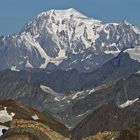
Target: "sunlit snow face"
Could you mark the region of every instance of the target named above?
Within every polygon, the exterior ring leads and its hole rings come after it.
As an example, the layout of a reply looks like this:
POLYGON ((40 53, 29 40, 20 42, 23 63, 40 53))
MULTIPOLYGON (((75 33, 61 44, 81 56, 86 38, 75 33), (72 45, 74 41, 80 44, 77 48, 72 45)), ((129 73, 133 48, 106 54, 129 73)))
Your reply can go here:
POLYGON ((137 47, 125 50, 125 53, 128 53, 131 58, 131 59, 136 60, 140 62, 140 46, 137 46, 137 47))
POLYGON ((31 117, 35 120, 38 120, 40 118, 35 114, 31 117))
POLYGON ((121 108, 124 108, 133 104, 140 99, 138 98, 137 98, 133 100, 128 100, 122 104, 117 107, 121 108))
POLYGON ((10 113, 10 115, 7 111, 7 107, 4 107, 4 110, 1 110, 0 113, 0 122, 3 123, 7 122, 12 121, 14 116, 15 116, 15 113, 10 113))

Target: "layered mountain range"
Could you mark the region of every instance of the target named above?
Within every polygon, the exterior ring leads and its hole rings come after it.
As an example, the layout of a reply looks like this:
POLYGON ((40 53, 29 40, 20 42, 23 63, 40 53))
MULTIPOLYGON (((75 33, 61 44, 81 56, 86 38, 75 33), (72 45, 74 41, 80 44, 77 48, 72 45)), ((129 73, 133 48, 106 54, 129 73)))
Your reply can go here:
MULTIPOLYGON (((40 129, 46 130, 46 127, 57 133, 59 138, 63 140, 68 136, 68 139, 77 140, 85 139, 106 140, 121 140, 126 138, 120 135, 133 135, 133 139, 129 140, 135 140, 138 134, 131 131, 131 127, 136 126, 140 123, 140 59, 140 29, 133 25, 125 21, 118 23, 105 23, 101 21, 89 18, 72 8, 67 10, 51 10, 40 14, 25 24, 19 33, 0 37, 0 98, 5 100, 10 99, 32 106, 44 114, 49 114, 48 118, 45 116, 46 122, 44 127, 44 119, 40 121, 34 122, 37 117, 38 116, 32 113, 36 113, 24 106, 23 116, 16 117, 13 107, 11 117, 15 116, 15 119, 25 119, 23 120, 13 120, 12 127, 18 127, 23 124, 31 124, 31 126, 40 126, 40 129)), ((15 111, 21 112, 21 105, 17 104, 13 101, 2 101, 2 112, 6 112, 6 104, 10 102, 10 105, 20 109, 15 111)), ((6 137, 19 133, 22 133, 15 128, 8 131, 6 137)), ((31 136, 35 132, 40 133, 40 131, 35 131, 30 128, 31 136)), ((41 137, 47 136, 41 133, 41 137)), ((11 108, 9 109, 11 114, 11 108)), ((43 114, 38 113, 42 116, 43 114)))
MULTIPOLYGON (((68 94, 66 93, 59 93, 48 87, 46 85, 43 81, 33 82, 29 83, 27 78, 24 74, 17 72, 6 71, 2 72, 0 77, 1 81, 0 90, 0 97, 3 99, 12 99, 18 101, 36 108, 45 114, 50 114, 48 115, 53 117, 64 125, 57 130, 55 122, 51 127, 54 131, 57 131, 64 135, 70 133, 72 140, 80 140, 87 137, 92 136, 99 132, 112 131, 112 133, 127 129, 129 129, 131 126, 139 124, 140 120, 139 121, 140 115, 140 93, 139 95, 140 87, 140 76, 139 72, 133 75, 128 78, 119 80, 117 82, 92 88, 85 89, 81 91, 74 91, 68 94), (63 131, 58 131, 59 130, 63 130, 64 127, 67 130, 64 134, 63 131)), ((11 117, 17 112, 21 117, 22 115, 22 119, 28 120, 28 115, 25 111, 25 115, 16 107, 12 107, 14 103, 10 101, 10 105, 7 106, 13 109, 8 109, 11 117)), ((32 112, 30 116, 31 121, 35 119, 39 116, 37 112, 32 112)), ((6 109, 7 105, 3 105, 3 111, 6 109)), ((46 118, 46 124, 51 125, 46 118)), ((35 77, 37 74, 36 72, 33 76, 35 77)), ((20 106, 21 109, 24 108, 20 106)), ((52 120, 51 124, 52 122, 56 120, 52 120)))
MULTIPOLYGON (((17 139, 24 140, 71 140, 76 140, 80 139, 73 133, 77 133, 80 129, 81 132, 81 127, 77 132, 76 130, 72 131, 68 130, 64 125, 57 121, 52 117, 47 115, 45 115, 30 107, 14 101, 12 100, 0 100, 0 140, 13 140, 17 139)), ((135 140, 140 138, 139 136, 140 130, 140 126, 138 123, 134 125, 133 126, 126 129, 118 130, 110 130, 96 133, 96 135, 92 135, 82 138, 82 140, 106 140, 104 139, 110 140, 114 139, 115 140, 135 140)), ((101 110, 104 111, 103 107, 101 110)), ((99 113, 97 113, 99 118, 99 113)), ((82 132, 81 134, 86 134, 82 132)), ((85 122, 85 121, 86 120, 82 121, 85 122)), ((89 118, 88 116, 87 119, 89 118)))

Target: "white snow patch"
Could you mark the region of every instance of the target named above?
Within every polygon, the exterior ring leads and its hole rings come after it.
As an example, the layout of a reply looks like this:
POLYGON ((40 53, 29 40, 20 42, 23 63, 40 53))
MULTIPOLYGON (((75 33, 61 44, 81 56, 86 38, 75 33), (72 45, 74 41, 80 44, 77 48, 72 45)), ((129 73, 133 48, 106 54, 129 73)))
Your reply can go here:
POLYGON ((88 59, 93 55, 91 54, 87 56, 86 59, 88 59))
POLYGON ((72 98, 73 100, 77 98, 80 94, 79 92, 75 94, 72 98))
POLYGON ((40 68, 45 69, 47 65, 50 61, 50 57, 47 55, 43 49, 43 47, 42 49, 39 43, 38 44, 37 42, 35 47, 39 52, 41 56, 41 57, 45 59, 45 63, 43 64, 41 64, 40 68))
POLYGON ((85 70, 89 70, 91 68, 89 67, 85 67, 84 66, 85 70))
POLYGON ((60 100, 56 97, 55 96, 54 100, 59 102, 60 100))
POLYGON ((24 63, 25 62, 21 61, 19 63, 20 65, 24 63))
POLYGON ((67 100, 68 105, 70 102, 70 100, 67 100))
POLYGON ((70 98, 73 100, 77 98, 82 96, 82 94, 86 93, 83 91, 80 92, 77 92, 71 95, 70 98))
POLYGON ((108 40, 110 36, 109 35, 110 31, 105 29, 104 28, 104 32, 107 34, 107 38, 108 40))
POLYGON ((39 118, 36 114, 31 117, 35 120, 38 120, 39 118))
POLYGON ((41 57, 45 59, 45 63, 43 64, 41 64, 40 68, 45 69, 48 63, 49 61, 50 63, 50 57, 46 54, 44 50, 40 45, 37 41, 36 43, 36 40, 33 38, 32 37, 30 33, 27 33, 23 32, 21 37, 24 42, 27 47, 28 45, 28 50, 31 51, 32 51, 32 47, 33 48, 37 49, 41 56, 41 57))
POLYGON ((8 122, 13 120, 13 116, 15 116, 15 113, 10 113, 10 115, 7 111, 7 107, 4 107, 4 110, 1 110, 0 113, 0 122, 3 123, 8 122))
POLYGON ((66 96, 65 96, 61 99, 64 100, 68 97, 66 96))
POLYGON ((17 66, 12 66, 11 69, 11 71, 14 71, 19 72, 20 70, 15 67, 17 66))
POLYGON ((128 49, 124 51, 124 52, 128 53, 131 58, 131 59, 136 60, 140 62, 140 46, 136 46, 135 48, 128 49))
POLYGON ((0 136, 2 136, 3 135, 2 130, 4 129, 8 130, 9 128, 5 126, 1 125, 0 126, 0 136))
POLYGON ((138 100, 140 99, 138 98, 134 99, 136 100, 128 100, 124 103, 118 106, 120 108, 124 108, 131 105, 137 101, 138 100))
POLYGON ((135 26, 131 26, 133 31, 138 34, 140 34, 140 29, 135 26))
POLYGON ((60 50, 58 54, 58 57, 63 58, 65 58, 66 54, 66 50, 64 49, 62 50, 60 50))
POLYGON ((60 107, 64 107, 66 105, 61 104, 63 105, 60 105, 60 107))
POLYGON ((67 125, 64 125, 70 130, 73 128, 71 126, 67 125))
POLYGON ((116 43, 113 43, 109 46, 116 46, 116 43))
POLYGON ((73 68, 70 68, 66 69, 66 71, 68 71, 72 69, 73 68))
POLYGON ((105 51, 106 54, 112 54, 116 56, 116 55, 120 53, 120 50, 115 46, 117 46, 116 43, 114 43, 110 44, 108 47, 107 45, 108 50, 106 50, 105 51), (110 47, 116 47, 116 50, 109 50, 110 49, 112 48, 110 47))
POLYGON ((117 55, 120 53, 120 50, 112 51, 106 50, 105 53, 108 54, 112 54, 116 56, 117 55))
POLYGON ((89 91, 89 94, 93 93, 95 90, 96 89, 93 89, 89 91))
POLYGON ((105 45, 105 43, 102 43, 101 46, 104 47, 105 45))
POLYGON ((54 90, 49 87, 42 85, 40 85, 40 88, 45 92, 54 96, 58 96, 59 93, 55 92, 54 90))
POLYGON ((58 57, 54 58, 51 58, 50 61, 51 62, 55 64, 55 65, 59 65, 63 60, 67 58, 66 55, 66 50, 64 49, 60 49, 59 54, 58 52, 58 57))
POLYGON ((77 60, 74 60, 74 61, 69 64, 69 65, 72 64, 76 64, 77 62, 77 60))
POLYGON ((30 64, 29 60, 27 60, 26 67, 28 68, 32 68, 34 67, 30 64))
POLYGON ((136 72, 136 74, 140 74, 140 70, 136 72))

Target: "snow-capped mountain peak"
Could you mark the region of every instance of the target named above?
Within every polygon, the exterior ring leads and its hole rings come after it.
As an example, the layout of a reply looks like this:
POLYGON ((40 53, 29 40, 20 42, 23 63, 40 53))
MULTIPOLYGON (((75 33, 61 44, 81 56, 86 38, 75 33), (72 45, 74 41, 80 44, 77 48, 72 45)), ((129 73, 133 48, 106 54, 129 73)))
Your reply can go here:
POLYGON ((52 9, 46 12, 43 12, 38 15, 37 14, 37 18, 44 16, 49 16, 47 15, 51 16, 55 16, 60 18, 60 19, 68 17, 67 18, 73 17, 78 18, 88 18, 86 16, 82 14, 78 11, 72 8, 64 10, 60 10, 52 9))
POLYGON ((2 58, 0 64, 3 68, 15 66, 17 69, 26 68, 27 65, 33 68, 47 68, 49 63, 49 69, 56 68, 69 69, 73 68, 77 69, 81 71, 92 71, 100 66, 107 61, 115 56, 123 50, 131 47, 140 45, 140 30, 136 27, 132 25, 125 21, 118 23, 108 23, 106 24, 98 20, 92 19, 85 16, 76 10, 72 8, 65 10, 55 10, 55 9, 44 12, 38 15, 30 21, 26 23, 24 27, 21 30, 18 35, 10 35, 6 37, 0 39, 0 43, 1 57, 2 58), (5 66, 4 61, 6 64, 5 66))

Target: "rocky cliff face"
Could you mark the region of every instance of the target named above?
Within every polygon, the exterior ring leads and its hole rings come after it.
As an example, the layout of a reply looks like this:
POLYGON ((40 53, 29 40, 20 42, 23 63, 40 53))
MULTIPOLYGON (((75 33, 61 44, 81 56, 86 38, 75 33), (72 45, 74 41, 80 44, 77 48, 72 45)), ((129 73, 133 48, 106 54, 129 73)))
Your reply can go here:
POLYGON ((11 140, 17 138, 23 140, 27 140, 25 139, 32 140, 70 140, 70 138, 65 137, 59 133, 56 132, 46 125, 45 125, 42 123, 40 123, 36 121, 19 120, 16 120, 12 121, 10 128, 5 134, 2 138, 2 140, 4 139, 11 140))
POLYGON ((111 139, 116 140, 139 140, 140 138, 140 128, 137 126, 134 127, 136 128, 130 128, 125 130, 110 132, 112 131, 108 132, 110 131, 102 132, 97 133, 95 136, 91 136, 81 139, 84 140, 113 140, 111 139))
POLYGON ((28 139, 35 140, 33 139, 56 140, 68 140, 69 138, 70 133, 69 131, 64 125, 57 121, 52 117, 39 112, 36 110, 28 106, 25 106, 12 100, 1 100, 0 103, 0 124, 1 130, 0 128, 0 133, 2 136, 2 130, 9 129, 7 134, 7 131, 0 139, 6 139, 10 140, 18 138, 19 139, 24 140, 28 139))

